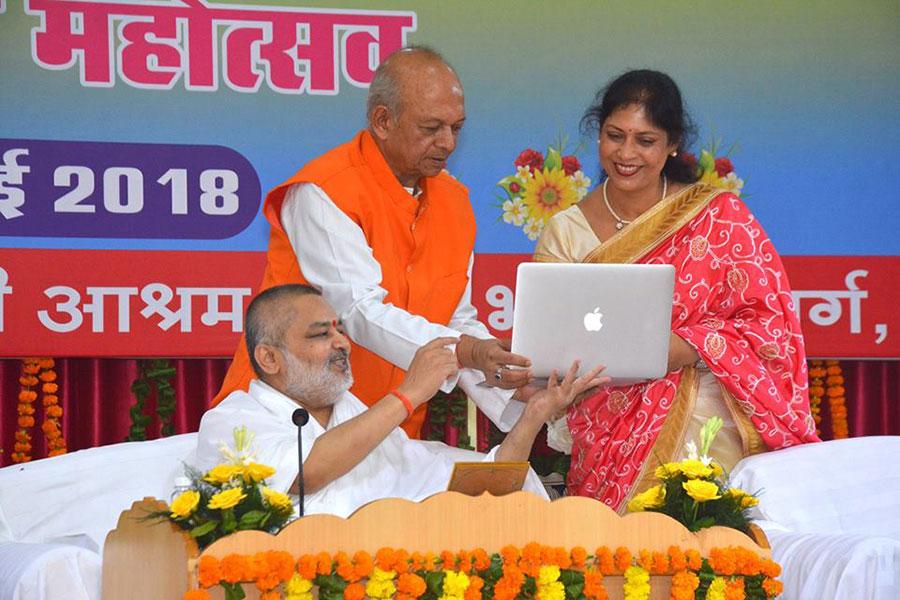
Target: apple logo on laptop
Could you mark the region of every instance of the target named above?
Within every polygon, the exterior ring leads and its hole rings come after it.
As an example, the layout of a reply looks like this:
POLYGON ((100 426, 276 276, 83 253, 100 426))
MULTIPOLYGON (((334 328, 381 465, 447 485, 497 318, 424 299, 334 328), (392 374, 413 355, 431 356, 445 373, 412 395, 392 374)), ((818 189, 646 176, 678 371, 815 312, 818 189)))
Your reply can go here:
POLYGON ((592 311, 584 315, 583 323, 586 330, 593 332, 601 330, 603 325, 602 323, 603 313, 599 313, 599 306, 592 311))

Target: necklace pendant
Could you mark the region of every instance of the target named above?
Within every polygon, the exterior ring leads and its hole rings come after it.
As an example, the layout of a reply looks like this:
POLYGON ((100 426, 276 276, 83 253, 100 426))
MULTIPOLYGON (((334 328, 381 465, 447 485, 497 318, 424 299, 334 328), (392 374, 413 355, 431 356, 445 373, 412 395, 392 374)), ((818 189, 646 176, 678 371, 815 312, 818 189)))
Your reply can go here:
POLYGON ((625 224, 623 223, 624 222, 618 221, 615 226, 617 230, 622 230, 625 224))

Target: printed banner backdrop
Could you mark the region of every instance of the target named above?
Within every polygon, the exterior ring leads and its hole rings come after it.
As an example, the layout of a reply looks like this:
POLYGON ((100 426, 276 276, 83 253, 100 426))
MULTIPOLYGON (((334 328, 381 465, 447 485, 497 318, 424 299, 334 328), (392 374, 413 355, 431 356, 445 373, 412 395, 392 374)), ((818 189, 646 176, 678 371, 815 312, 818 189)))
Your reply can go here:
POLYGON ((243 324, 241 312, 261 279, 268 227, 259 213, 262 195, 311 158, 348 139, 364 125, 365 89, 380 58, 406 43, 428 44, 441 51, 458 70, 466 90, 467 122, 448 169, 469 187, 479 227, 473 297, 485 321, 497 334, 509 335, 516 265, 530 256, 534 231, 501 206, 510 193, 497 183, 517 173, 513 161, 525 148, 546 152, 550 146, 580 159, 583 185, 599 180, 595 141, 579 133, 578 120, 600 86, 627 68, 647 67, 667 71, 679 83, 699 130, 696 153, 715 144, 718 156, 729 152, 746 201, 785 258, 810 355, 824 357, 900 357, 900 320, 892 306, 900 278, 897 156, 900 152, 900 4, 893 0, 817 3, 625 2, 331 2, 160 0, 0 0, 0 356, 231 356, 243 324))

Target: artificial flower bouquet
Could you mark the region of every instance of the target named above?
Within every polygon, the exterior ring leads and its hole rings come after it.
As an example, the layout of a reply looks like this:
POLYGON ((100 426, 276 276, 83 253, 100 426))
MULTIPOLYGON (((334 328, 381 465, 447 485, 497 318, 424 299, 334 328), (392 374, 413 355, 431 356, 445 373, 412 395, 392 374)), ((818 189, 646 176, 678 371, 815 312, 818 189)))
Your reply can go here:
POLYGON ((287 495, 266 487, 266 480, 276 472, 273 468, 253 461, 252 441, 254 436, 244 427, 234 429, 234 450, 222 445, 221 451, 225 460, 205 473, 188 468, 188 473, 191 483, 189 488, 174 498, 168 510, 152 515, 158 518, 167 518, 195 538, 201 549, 218 539, 239 530, 260 530, 275 534, 292 518, 293 504, 287 495))
POLYGON ((722 467, 708 456, 710 446, 723 423, 719 417, 712 417, 704 425, 700 433, 700 450, 692 440, 686 444, 687 458, 679 462, 663 464, 656 469, 655 476, 661 483, 634 497, 628 504, 628 512, 649 511, 662 512, 680 522, 692 532, 711 526, 722 526, 734 528, 748 533, 749 520, 747 515, 748 509, 757 505, 759 500, 753 494, 728 486, 722 467))
POLYGON ((719 141, 714 137, 705 149, 701 150, 699 159, 691 153, 687 152, 682 154, 682 159, 688 164, 694 166, 699 182, 730 191, 739 197, 745 182, 735 174, 734 166, 729 156, 734 151, 734 146, 728 149, 723 155, 717 156, 719 141))
POLYGON ((522 228, 529 239, 536 240, 547 222, 554 214, 578 202, 587 194, 591 181, 583 172, 578 158, 573 154, 563 155, 567 144, 564 138, 549 147, 545 154, 530 148, 521 152, 514 162, 516 173, 500 180, 497 185, 503 190, 499 198, 505 222, 522 228))

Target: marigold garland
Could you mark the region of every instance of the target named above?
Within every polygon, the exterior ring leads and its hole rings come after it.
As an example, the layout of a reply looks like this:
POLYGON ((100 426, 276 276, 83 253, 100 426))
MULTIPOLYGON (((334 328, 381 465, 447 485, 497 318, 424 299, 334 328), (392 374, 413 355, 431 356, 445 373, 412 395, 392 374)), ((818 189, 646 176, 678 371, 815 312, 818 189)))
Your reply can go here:
POLYGON ((592 556, 584 548, 562 549, 531 543, 521 548, 509 545, 491 556, 483 549, 421 554, 381 547, 374 555, 361 551, 350 557, 347 553, 304 555, 295 560, 287 551, 271 551, 248 555, 229 554, 220 560, 209 556, 202 556, 197 567, 200 589, 187 592, 182 600, 207 600, 207 589, 220 584, 226 590, 226 598, 242 598, 241 583, 254 583, 265 600, 313 600, 312 586, 318 586, 319 600, 363 600, 367 598, 413 600, 434 594, 445 600, 479 600, 485 596, 499 600, 513 600, 524 596, 542 600, 564 600, 568 597, 592 600, 606 600, 605 575, 624 576, 623 596, 628 600, 642 600, 650 596, 650 575, 671 575, 670 600, 689 600, 698 597, 726 600, 774 598, 784 587, 776 579, 781 570, 779 565, 744 548, 714 548, 705 560, 697 551, 671 546, 665 553, 642 550, 634 553, 627 548, 598 547, 592 556))
POLYGON ((849 433, 844 382, 840 362, 836 360, 825 361, 826 373, 826 389, 825 394, 828 398, 832 427, 833 439, 844 439, 849 437, 849 433))
POLYGON ((21 388, 18 395, 17 412, 17 424, 18 428, 15 434, 14 452, 10 455, 13 463, 20 463, 29 462, 32 458, 32 437, 30 431, 35 426, 35 409, 34 404, 37 399, 37 393, 36 389, 40 381, 37 376, 40 371, 40 360, 35 358, 22 359, 22 369, 19 381, 21 388))
POLYGON ((810 360, 808 373, 809 379, 809 387, 810 407, 813 418, 816 425, 817 435, 821 436, 822 432, 820 426, 822 418, 821 415, 821 404, 825 394, 825 379, 827 375, 823 360, 810 360))
POLYGON ((59 403, 57 378, 57 374, 54 369, 55 362, 51 357, 38 360, 41 371, 38 377, 42 383, 41 388, 43 394, 42 401, 44 409, 44 420, 41 428, 47 441, 48 457, 61 455, 67 453, 66 441, 62 434, 61 419, 63 415, 63 410, 59 403))

